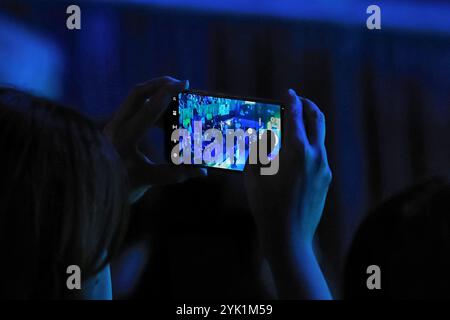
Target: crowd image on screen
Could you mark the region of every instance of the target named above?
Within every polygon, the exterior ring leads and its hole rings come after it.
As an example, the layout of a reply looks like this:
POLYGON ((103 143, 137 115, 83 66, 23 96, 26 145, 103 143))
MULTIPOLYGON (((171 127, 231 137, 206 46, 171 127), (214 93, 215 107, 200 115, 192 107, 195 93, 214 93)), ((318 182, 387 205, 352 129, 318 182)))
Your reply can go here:
MULTIPOLYGON (((194 163, 198 155, 194 155, 193 148, 195 142, 202 144, 202 149, 212 142, 201 139, 207 129, 219 129, 223 134, 224 142, 226 138, 226 134, 231 134, 235 130, 241 129, 245 132, 251 133, 253 129, 260 133, 262 129, 272 130, 277 138, 276 148, 278 148, 281 140, 281 111, 279 105, 250 101, 186 93, 179 95, 179 127, 186 129, 192 138, 191 145, 192 158, 194 163), (194 122, 201 123, 202 129, 201 133, 194 131, 194 122)), ((222 162, 217 163, 211 162, 205 164, 209 166, 243 171, 245 163, 241 163, 238 160, 241 155, 238 146, 240 141, 236 141, 234 147, 233 160, 226 152, 224 143, 223 153, 225 157, 222 162)), ((242 136, 237 135, 236 140, 244 139, 245 149, 244 159, 247 159, 250 144, 256 142, 256 135, 252 135, 247 139, 242 136)), ((182 145, 184 149, 187 142, 185 141, 182 145)))

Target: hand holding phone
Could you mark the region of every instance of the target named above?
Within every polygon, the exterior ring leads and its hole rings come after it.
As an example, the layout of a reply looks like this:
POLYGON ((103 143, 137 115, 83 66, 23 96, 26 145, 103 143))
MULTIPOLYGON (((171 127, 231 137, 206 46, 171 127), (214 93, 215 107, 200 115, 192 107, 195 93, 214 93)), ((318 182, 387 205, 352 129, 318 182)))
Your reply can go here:
POLYGON ((227 95, 207 93, 199 91, 185 91, 173 97, 168 116, 169 118, 168 124, 172 145, 170 157, 175 164, 190 164, 236 171, 243 171, 246 163, 268 165, 272 160, 277 159, 281 147, 282 137, 282 124, 283 104, 279 102, 250 98, 240 98, 227 95), (265 145, 264 133, 271 133, 270 148, 265 145))
POLYGON ((283 152, 280 156, 280 166, 279 171, 276 175, 268 176, 261 176, 258 171, 251 167, 246 170, 244 177, 248 198, 255 220, 264 254, 270 265, 278 291, 278 299, 330 299, 331 295, 326 282, 316 258, 313 246, 313 239, 322 215, 331 179, 331 171, 328 165, 327 154, 325 146, 325 119, 323 114, 313 102, 307 99, 299 97, 294 91, 290 90, 286 108, 285 135, 283 152))
POLYGON ((140 151, 138 147, 139 142, 150 127, 154 126, 158 119, 163 116, 173 96, 188 88, 190 82, 186 81, 182 81, 169 77, 160 77, 145 82, 135 86, 131 92, 126 98, 112 119, 104 128, 104 132, 114 146, 121 157, 126 168, 130 179, 131 191, 130 199, 135 200, 152 185, 159 185, 170 184, 180 182, 192 177, 205 175, 203 171, 197 168, 181 167, 177 167, 167 164, 155 163, 140 151))

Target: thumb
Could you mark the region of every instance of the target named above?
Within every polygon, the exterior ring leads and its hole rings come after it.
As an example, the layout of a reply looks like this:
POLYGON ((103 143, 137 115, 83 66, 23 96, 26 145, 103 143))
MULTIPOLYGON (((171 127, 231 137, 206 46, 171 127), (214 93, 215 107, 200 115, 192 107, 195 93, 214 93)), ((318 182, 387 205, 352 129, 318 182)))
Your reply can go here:
POLYGON ((140 162, 140 165, 133 169, 134 173, 130 175, 137 181, 132 181, 132 185, 136 186, 149 185, 166 185, 180 183, 192 178, 202 177, 207 176, 207 171, 205 168, 201 168, 189 166, 184 166, 182 165, 178 166, 171 164, 157 164, 153 163, 147 159, 140 162))
POLYGON ((243 173, 244 183, 250 207, 253 212, 258 212, 258 201, 261 190, 260 189, 260 169, 258 165, 252 164, 254 165, 247 164, 243 173))

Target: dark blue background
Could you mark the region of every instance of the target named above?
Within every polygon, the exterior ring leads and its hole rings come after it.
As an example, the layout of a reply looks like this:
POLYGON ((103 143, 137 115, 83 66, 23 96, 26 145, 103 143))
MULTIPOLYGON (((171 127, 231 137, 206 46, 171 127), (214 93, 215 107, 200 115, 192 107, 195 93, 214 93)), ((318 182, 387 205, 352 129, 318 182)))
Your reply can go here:
MULTIPOLYGON (((67 31, 65 9, 69 3, 62 1, 3 1, 0 5, 0 80, 62 101, 98 120, 108 118, 135 83, 164 74, 191 81, 191 88, 278 99, 291 87, 317 103, 327 117, 327 145, 334 178, 318 237, 322 253, 321 261, 335 294, 339 293, 340 275, 348 247, 357 226, 368 210, 389 196, 423 177, 448 173, 450 168, 450 30, 446 28, 450 19, 448 1, 418 1, 409 3, 391 0, 384 3, 406 5, 410 10, 389 11, 382 30, 369 31, 365 26, 365 9, 370 3, 352 2, 350 13, 360 12, 361 16, 338 19, 310 8, 311 18, 282 13, 301 11, 293 1, 277 15, 251 13, 251 4, 225 12, 200 10, 202 5, 189 9, 149 5, 154 1, 110 2, 79 1, 82 12, 82 30, 67 31), (414 21, 422 21, 415 8, 426 2, 429 25, 415 25, 414 21)), ((253 252, 255 232, 239 176, 213 173, 207 182, 194 181, 184 185, 153 190, 135 209, 137 222, 130 229, 129 243, 140 240, 137 252, 144 251, 150 246, 155 254, 145 272, 146 285, 140 289, 142 295, 186 297, 255 296, 260 289, 254 274, 256 270, 249 253, 253 252)), ((330 10, 345 10, 345 2, 331 6, 330 10)), ((147 260, 141 257, 126 268, 131 268, 147 260)))

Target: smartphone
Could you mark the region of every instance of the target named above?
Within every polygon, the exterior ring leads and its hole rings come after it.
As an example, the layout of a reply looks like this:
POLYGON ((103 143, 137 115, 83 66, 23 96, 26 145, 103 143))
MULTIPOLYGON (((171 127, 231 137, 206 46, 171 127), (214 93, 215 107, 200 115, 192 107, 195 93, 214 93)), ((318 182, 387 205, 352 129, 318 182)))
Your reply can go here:
POLYGON ((205 167, 237 171, 243 171, 247 163, 259 163, 262 154, 260 150, 264 144, 267 151, 265 159, 260 164, 265 165, 277 156, 281 150, 282 136, 284 103, 262 99, 238 97, 222 94, 197 91, 185 91, 173 97, 166 118, 167 125, 170 136, 170 157, 173 163, 196 165, 205 167))

